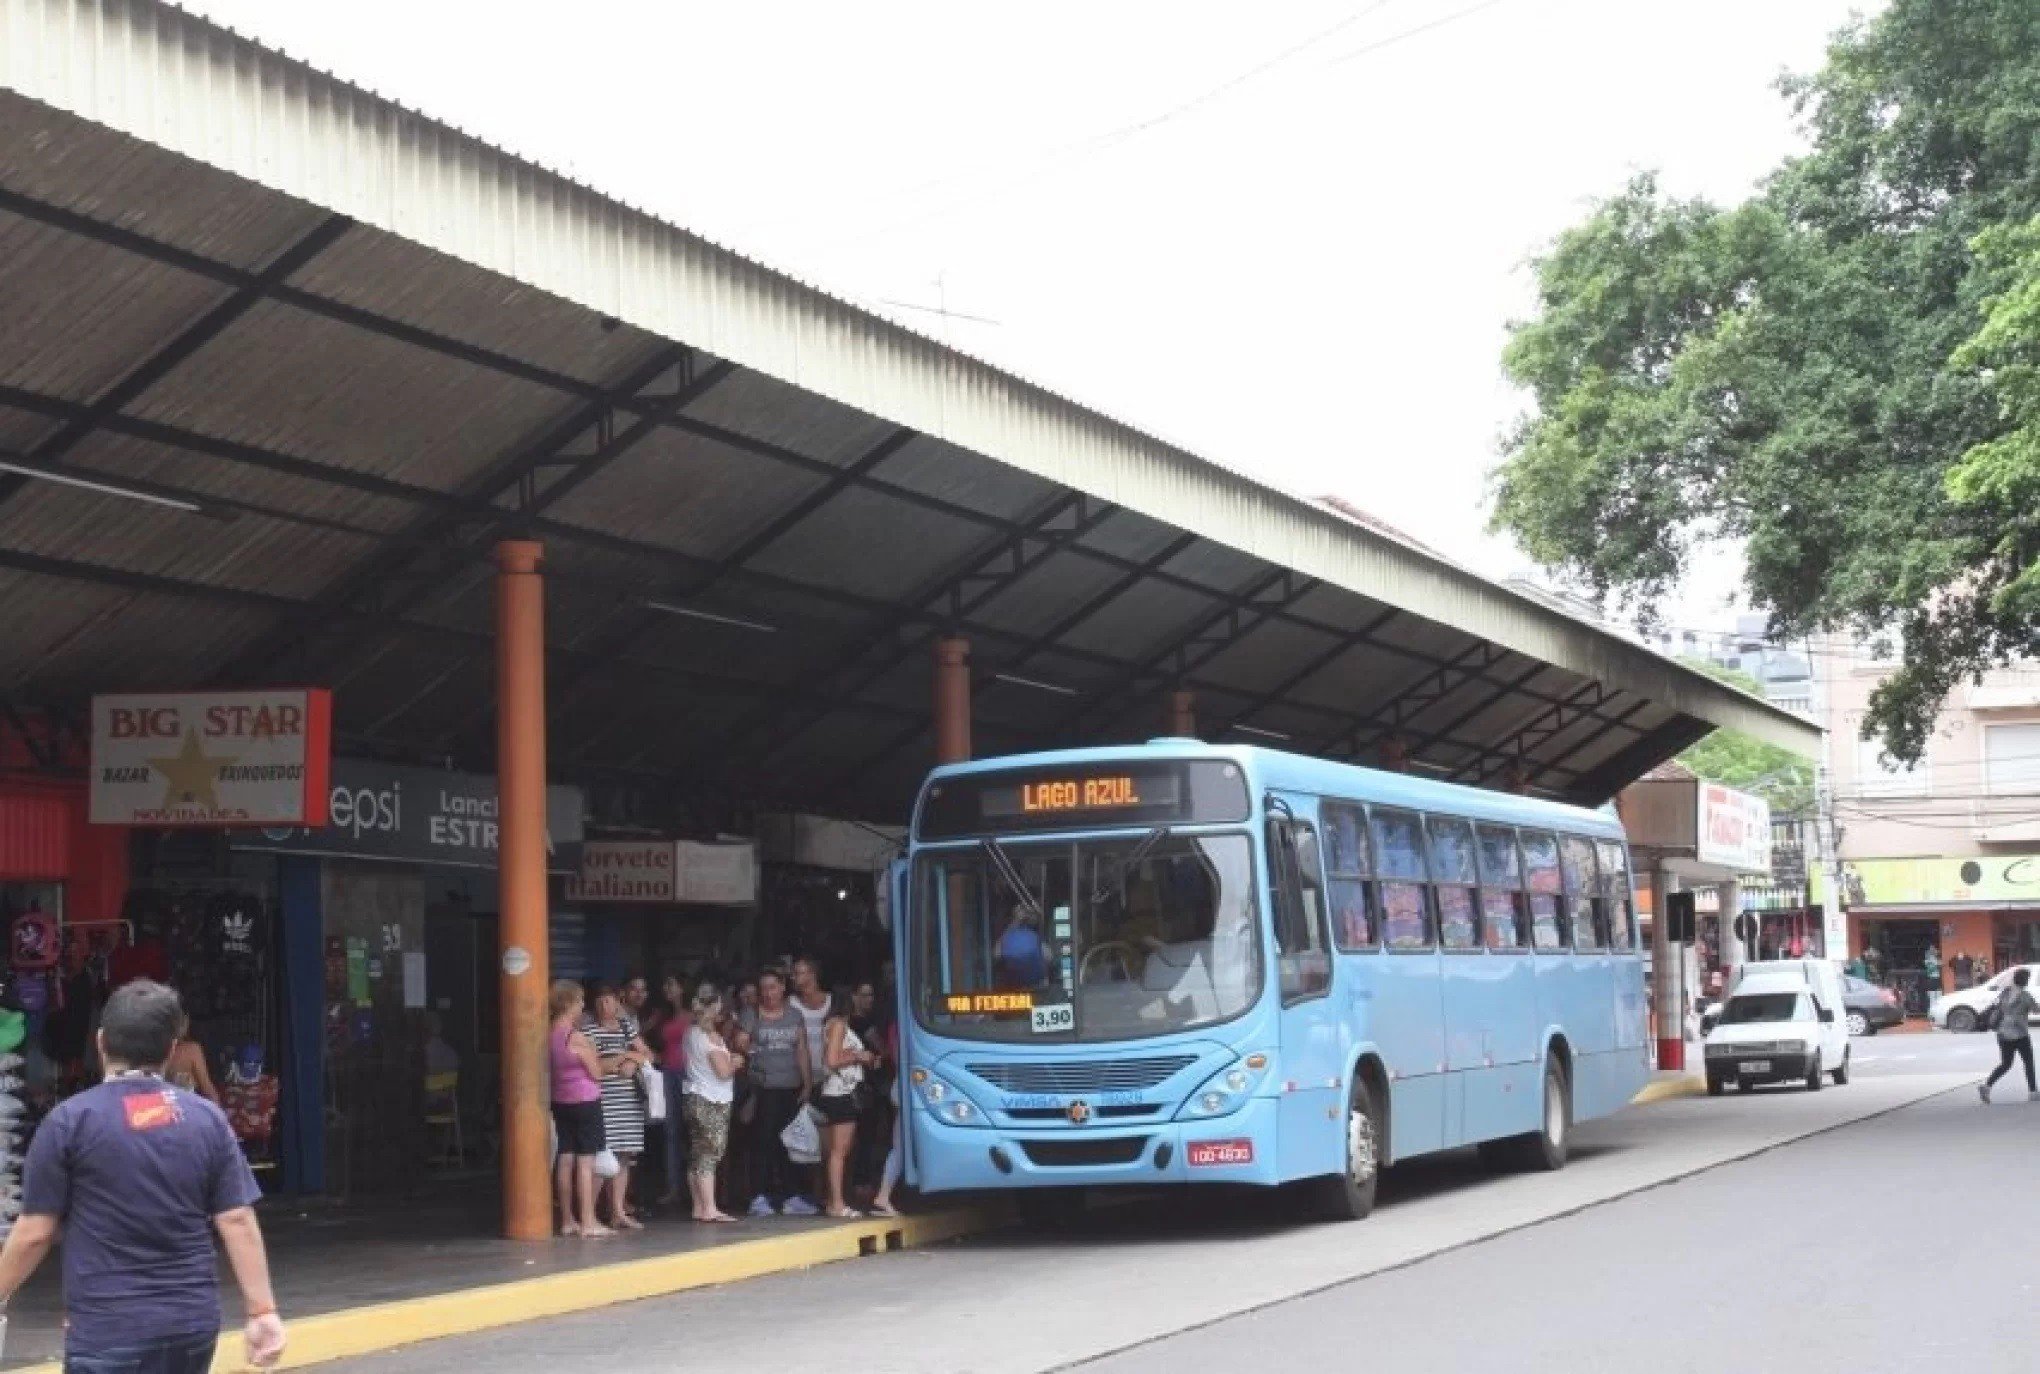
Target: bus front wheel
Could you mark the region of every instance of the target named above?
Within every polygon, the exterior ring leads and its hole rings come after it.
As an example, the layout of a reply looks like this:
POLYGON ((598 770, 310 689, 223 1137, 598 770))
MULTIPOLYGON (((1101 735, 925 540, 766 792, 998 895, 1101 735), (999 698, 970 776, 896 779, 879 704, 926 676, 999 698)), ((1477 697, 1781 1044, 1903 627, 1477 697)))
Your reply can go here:
POLYGON ((1353 1083, 1345 1131, 1344 1154, 1345 1167, 1340 1174, 1317 1180, 1316 1212, 1327 1221, 1348 1221, 1364 1219, 1374 1209, 1380 1170, 1381 1149, 1380 1118, 1370 1087, 1357 1077, 1353 1083))

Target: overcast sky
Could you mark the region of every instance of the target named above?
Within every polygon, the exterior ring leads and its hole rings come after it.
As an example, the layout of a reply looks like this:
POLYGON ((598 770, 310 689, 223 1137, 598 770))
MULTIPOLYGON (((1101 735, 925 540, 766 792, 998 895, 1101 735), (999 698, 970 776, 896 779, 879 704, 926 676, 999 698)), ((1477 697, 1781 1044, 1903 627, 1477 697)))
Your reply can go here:
MULTIPOLYGON (((1799 143, 1788 109, 1771 86, 1782 69, 1810 70, 1854 6, 1843 0, 1291 0, 1253 6, 1197 0, 1036 0, 1028 5, 934 0, 862 0, 855 4, 609 0, 573 6, 517 0, 185 0, 221 22, 992 360, 1215 459, 1301 494, 1340 494, 1491 576, 1528 566, 1506 541, 1486 535, 1485 477, 1519 401, 1498 371, 1506 324, 1530 306, 1527 258, 1638 169, 1658 169, 1673 192, 1734 199, 1799 143)), ((1673 614, 1679 622, 1721 624, 1734 576, 1733 555, 1715 557, 1673 614)))

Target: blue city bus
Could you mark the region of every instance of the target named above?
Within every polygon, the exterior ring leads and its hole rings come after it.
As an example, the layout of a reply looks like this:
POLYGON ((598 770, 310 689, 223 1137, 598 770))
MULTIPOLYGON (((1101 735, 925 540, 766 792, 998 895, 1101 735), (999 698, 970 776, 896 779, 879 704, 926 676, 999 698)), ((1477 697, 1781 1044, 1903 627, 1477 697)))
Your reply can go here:
POLYGON ((1564 1166, 1572 1123, 1621 1109, 1648 1079, 1645 985, 1624 833, 1612 814, 1257 748, 1163 739, 1145 745, 1011 756, 936 768, 917 801, 909 847, 891 879, 901 994, 905 1171, 921 1191, 1014 1190, 1036 1206, 1102 1186, 1201 1183, 1298 1186, 1326 1216, 1357 1219, 1372 1210, 1380 1168, 1428 1152, 1475 1144, 1495 1163, 1541 1170, 1564 1166))

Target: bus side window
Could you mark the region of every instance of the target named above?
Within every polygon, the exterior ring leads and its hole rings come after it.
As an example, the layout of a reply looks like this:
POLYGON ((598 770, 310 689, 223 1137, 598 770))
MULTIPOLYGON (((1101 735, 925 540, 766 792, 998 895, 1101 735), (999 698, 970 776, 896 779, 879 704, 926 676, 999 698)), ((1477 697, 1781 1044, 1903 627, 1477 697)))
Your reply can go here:
POLYGON ((1476 828, 1483 930, 1490 950, 1513 950, 1526 948, 1530 944, 1520 858, 1514 831, 1508 828, 1483 825, 1476 828))
POLYGON ((1533 947, 1538 951, 1553 952, 1563 950, 1566 946, 1561 914, 1562 886, 1557 842, 1549 832, 1520 831, 1520 839, 1531 918, 1533 947))
POLYGON ((1574 949, 1581 951, 1597 951, 1606 947, 1606 941, 1597 909, 1599 889, 1593 841, 1575 836, 1563 836, 1560 842, 1562 867, 1574 949))
POLYGON ((1414 813, 1377 809, 1370 812, 1370 836, 1377 865, 1383 941, 1390 950, 1421 950, 1435 947, 1430 905, 1427 899, 1428 873, 1424 855, 1424 833, 1419 819, 1414 813))
POLYGON ((1625 850, 1622 842, 1603 840, 1597 843, 1602 899, 1611 948, 1627 951, 1635 946, 1634 911, 1625 850))
POLYGON ((1328 899, 1336 947, 1345 951, 1370 950, 1380 944, 1374 920, 1371 861, 1364 813, 1357 805, 1325 801, 1320 808, 1325 832, 1324 850, 1328 899))
POLYGON ((1434 880, 1441 946, 1447 950, 1478 951, 1481 947, 1475 890, 1477 882, 1472 827, 1466 820, 1432 815, 1426 820, 1430 843, 1431 874, 1434 880))
POLYGON ((1274 921, 1281 995, 1285 1004, 1326 993, 1330 987, 1331 961, 1325 926, 1322 884, 1315 830, 1306 823, 1270 818, 1267 828, 1269 870, 1273 881, 1274 921))

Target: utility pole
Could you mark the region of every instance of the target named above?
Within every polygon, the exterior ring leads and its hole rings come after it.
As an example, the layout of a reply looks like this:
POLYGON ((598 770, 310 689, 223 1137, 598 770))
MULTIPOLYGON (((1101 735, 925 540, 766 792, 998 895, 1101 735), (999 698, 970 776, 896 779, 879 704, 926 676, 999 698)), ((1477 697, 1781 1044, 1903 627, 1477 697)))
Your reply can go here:
POLYGON ((1835 720, 1831 709, 1832 696, 1821 658, 1815 654, 1811 638, 1806 641, 1808 660, 1812 670, 1813 704, 1817 723, 1821 728, 1821 756, 1816 775, 1814 835, 1817 862, 1822 876, 1822 951, 1825 958, 1842 963, 1850 957, 1845 916, 1841 902, 1840 837, 1835 818, 1832 780, 1835 720))

